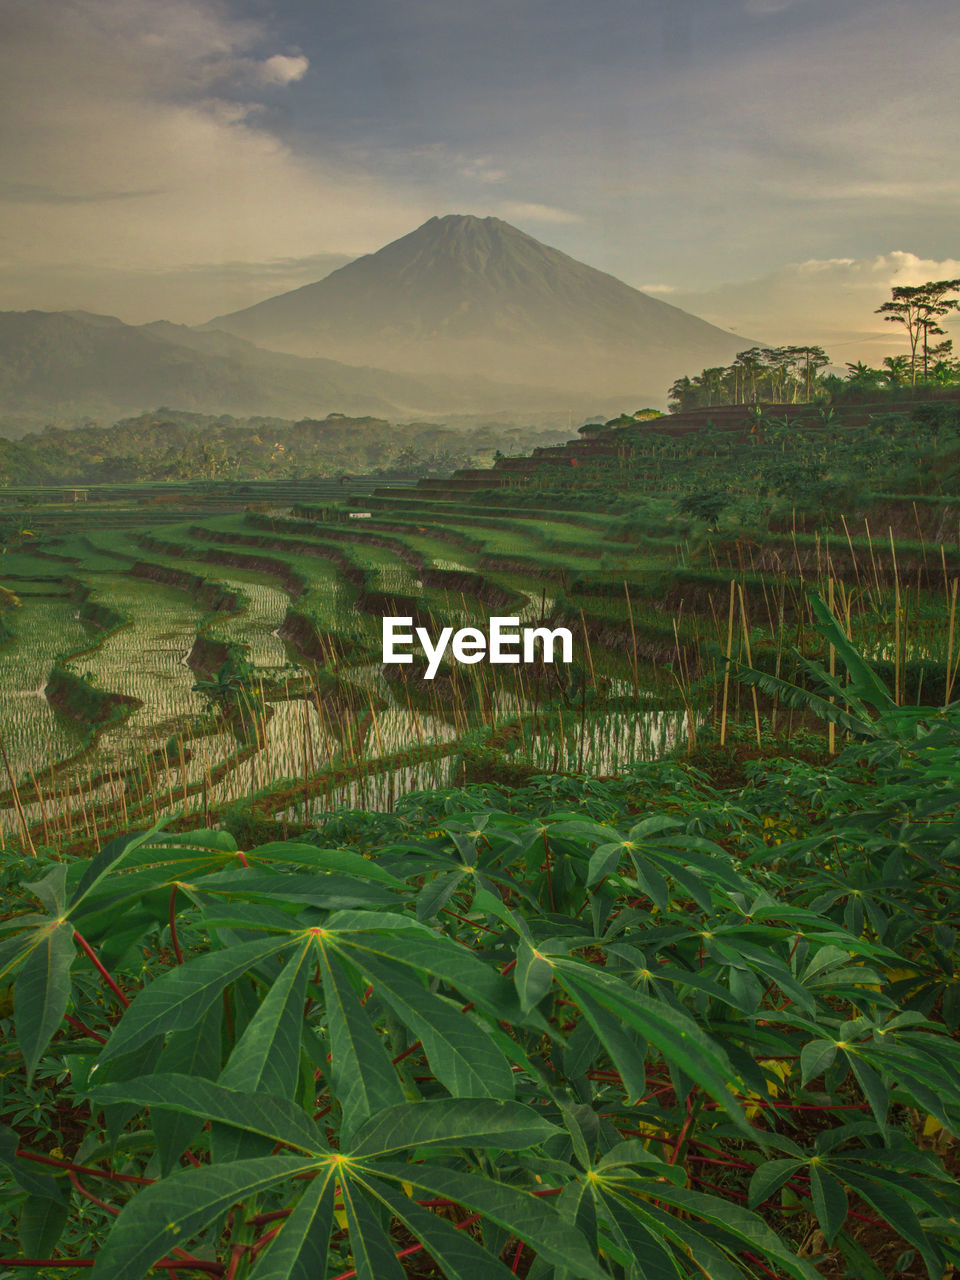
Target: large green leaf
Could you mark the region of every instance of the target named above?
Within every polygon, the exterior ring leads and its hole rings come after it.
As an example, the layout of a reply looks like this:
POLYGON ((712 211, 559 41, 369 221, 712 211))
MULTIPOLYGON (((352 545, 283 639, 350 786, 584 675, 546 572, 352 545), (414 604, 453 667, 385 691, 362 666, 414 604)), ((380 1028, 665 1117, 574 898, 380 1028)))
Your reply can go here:
POLYGON ((403 1092, 398 1075, 371 1020, 360 1003, 338 959, 323 951, 321 964, 331 1053, 330 1076, 333 1096, 340 1103, 343 1119, 342 1142, 348 1148, 355 1132, 369 1117, 384 1108, 404 1101, 403 1092))
POLYGON ((370 1170, 375 1175, 419 1188, 432 1196, 448 1198, 482 1215, 526 1242, 541 1257, 554 1265, 574 1269, 580 1280, 609 1280, 581 1234, 564 1220, 548 1202, 508 1185, 450 1167, 436 1167, 428 1164, 396 1165, 380 1162, 370 1170))
POLYGON ((299 1073, 301 1033, 312 943, 308 940, 299 951, 288 957, 280 973, 240 1037, 219 1079, 223 1086, 255 1092, 260 1090, 282 1097, 293 1099, 299 1073))
POLYGON ((821 635, 834 647, 850 678, 850 691, 876 710, 882 712, 893 708, 895 703, 888 689, 861 653, 852 643, 822 597, 815 590, 809 590, 808 595, 821 635))
POLYGON ((32 1079, 37 1066, 51 1039, 61 1025, 71 994, 70 970, 76 955, 72 926, 67 923, 51 922, 50 926, 40 931, 35 945, 22 966, 14 985, 14 1011, 18 1041, 26 1063, 28 1081, 32 1079))
POLYGON ((326 1265, 334 1207, 334 1180, 330 1173, 324 1176, 318 1176, 310 1183, 284 1224, 279 1234, 256 1263, 253 1273, 255 1280, 316 1280, 326 1274, 326 1265))
POLYGON ((801 1158, 779 1158, 767 1161, 757 1166, 751 1178, 749 1186, 749 1207, 753 1209, 761 1205, 778 1190, 805 1164, 801 1158))
POLYGON ((101 1053, 100 1062, 134 1050, 155 1036, 192 1026, 201 1018, 228 985, 248 971, 292 944, 289 938, 275 939, 261 938, 190 959, 183 965, 167 971, 141 991, 132 1002, 101 1053))
MULTIPOLYGON (((290 1100, 294 1099, 299 1076, 305 997, 311 955, 313 951, 312 940, 308 940, 299 951, 291 955, 244 1030, 219 1078, 220 1085, 249 1092, 261 1092, 290 1100)), ((254 1135, 214 1124, 211 1131, 211 1150, 215 1161, 224 1162, 268 1153, 270 1143, 254 1135)))
POLYGON ((810 1164, 810 1183, 811 1195, 817 1219, 827 1244, 831 1246, 837 1234, 844 1224, 848 1211, 848 1203, 846 1194, 840 1181, 815 1161, 810 1164))
POLYGON ((90 1095, 100 1103, 130 1103, 142 1106, 170 1108, 268 1138, 274 1143, 283 1143, 308 1153, 323 1151, 327 1145, 311 1118, 292 1102, 263 1093, 251 1093, 226 1088, 218 1083, 176 1074, 154 1074, 143 1078, 94 1087, 90 1095))
POLYGON ((524 939, 520 939, 517 947, 514 979, 522 1010, 525 1014, 536 1005, 545 996, 552 986, 554 977, 552 960, 538 952, 524 939))
POLYGON ((248 852, 247 858, 250 865, 284 863, 310 867, 325 872, 370 879, 395 888, 403 887, 403 882, 376 861, 348 850, 327 848, 323 849, 293 841, 268 843, 248 852))
POLYGON ((799 687, 768 673, 743 665, 731 659, 729 663, 731 671, 740 682, 757 688, 769 697, 777 699, 786 706, 809 711, 826 722, 836 724, 854 736, 868 738, 877 738, 881 733, 872 722, 849 714, 841 704, 799 687))
MULTIPOLYGON (((593 998, 591 993, 584 989, 573 991, 583 1017, 580 1027, 587 1023, 619 1073, 629 1099, 634 1102, 645 1094, 646 1086, 645 1052, 629 1029, 624 1027, 620 1019, 593 998)), ((595 1054, 591 1054, 582 1066, 585 1070, 595 1054)))
POLYGON ((381 1225, 377 1214, 361 1189, 351 1180, 344 1179, 341 1183, 342 1195, 348 1226, 353 1263, 358 1280, 406 1280, 405 1272, 396 1256, 396 1249, 381 1225))
POLYGON ((21 1249, 26 1256, 36 1258, 46 1258, 52 1255, 65 1228, 69 1214, 69 1204, 57 1202, 44 1197, 31 1196, 24 1203, 21 1209, 18 1227, 18 1232, 21 1249))
MULTIPOLYGON (((162 1074, 175 1073, 195 1079, 215 1080, 219 1074, 221 1061, 221 1037, 222 1003, 217 1000, 194 1026, 170 1034, 155 1064, 156 1071, 162 1074)), ((151 1111, 151 1120, 161 1158, 161 1171, 165 1175, 178 1165, 180 1158, 203 1126, 199 1117, 175 1110, 154 1106, 151 1111)))
POLYGON ((151 1268, 174 1247, 183 1246, 234 1205, 298 1175, 317 1171, 317 1162, 289 1156, 277 1155, 227 1165, 182 1169, 163 1180, 143 1189, 127 1203, 98 1251, 90 1280, 144 1280, 151 1268))
MULTIPOLYGON (((419 926, 401 936, 373 931, 365 934, 337 930, 336 945, 351 954, 355 950, 359 953, 355 962, 362 968, 366 967, 366 955, 378 956, 387 961, 419 969, 448 983, 464 996, 498 1019, 522 1021, 522 1012, 518 1003, 513 983, 467 949, 451 939, 436 935, 419 926)), ((370 915, 371 924, 376 921, 376 916, 370 915)))
POLYGON ((489 1035, 454 1004, 432 993, 408 970, 381 961, 368 953, 364 960, 364 970, 373 983, 376 995, 392 1008, 397 1015, 421 1042, 433 1073, 453 1095, 463 1097, 513 1098, 514 1094, 514 1077, 509 1063, 489 1035))
POLYGON ((732 1084, 736 1074, 724 1050, 686 1013, 638 993, 606 974, 602 980, 586 967, 564 962, 557 972, 558 978, 573 996, 590 998, 658 1048, 668 1063, 677 1068, 719 1102, 742 1131, 756 1142, 757 1134, 747 1121, 733 1096, 732 1084))
POLYGON ((67 897, 66 885, 67 875, 67 867, 65 863, 56 863, 40 881, 25 883, 23 887, 31 892, 42 904, 49 915, 55 918, 62 916, 65 909, 67 897))
POLYGON ((398 900, 395 892, 376 883, 368 883, 353 876, 326 874, 314 875, 276 872, 268 868, 232 869, 204 877, 203 888, 205 893, 237 895, 253 900, 296 902, 331 910, 344 907, 372 907, 396 905, 398 900))
POLYGON ((508 1280, 513 1273, 496 1257, 473 1239, 467 1230, 458 1230, 445 1219, 420 1206, 415 1200, 398 1192, 381 1180, 364 1178, 364 1185, 424 1246, 427 1252, 441 1268, 445 1280, 508 1280))
POLYGON ((533 1146, 559 1133, 559 1129, 525 1104, 481 1099, 450 1098, 404 1103, 382 1111, 367 1121, 357 1133, 350 1149, 351 1156, 368 1158, 396 1152, 407 1148, 468 1147, 520 1150, 533 1146))

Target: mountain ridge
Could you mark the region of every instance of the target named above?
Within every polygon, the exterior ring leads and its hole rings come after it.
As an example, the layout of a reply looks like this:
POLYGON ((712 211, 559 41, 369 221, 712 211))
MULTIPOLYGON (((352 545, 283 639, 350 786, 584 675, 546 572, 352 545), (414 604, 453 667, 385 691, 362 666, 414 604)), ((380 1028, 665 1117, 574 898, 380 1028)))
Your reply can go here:
MULTIPOLYGON (((82 312, 0 312, 0 421, 25 427, 42 422, 69 424, 85 417, 115 420, 166 404, 185 410, 242 416, 323 417, 328 413, 367 414, 388 418, 487 411, 569 410, 568 400, 546 388, 515 387, 475 377, 411 376, 397 372, 264 350, 233 334, 158 321, 132 327, 115 317, 82 312)), ((573 404, 573 412, 590 412, 600 404, 573 404)))

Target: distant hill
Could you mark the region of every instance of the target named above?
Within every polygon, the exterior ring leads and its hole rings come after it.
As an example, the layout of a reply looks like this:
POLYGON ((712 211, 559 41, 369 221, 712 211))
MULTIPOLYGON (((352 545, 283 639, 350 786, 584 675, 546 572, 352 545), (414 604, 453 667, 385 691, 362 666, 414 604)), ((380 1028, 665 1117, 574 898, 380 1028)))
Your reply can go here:
POLYGON ((408 235, 341 268, 319 281, 209 322, 273 350, 317 355, 411 373, 481 374, 493 379, 664 403, 667 389, 676 377, 729 361, 751 341, 720 329, 547 246, 498 218, 453 215, 433 218, 408 235))
POLYGON ((161 322, 131 327, 118 319, 79 312, 0 312, 0 435, 41 422, 70 425, 85 417, 108 422, 163 404, 200 413, 320 418, 332 412, 393 418, 551 406, 558 411, 596 409, 597 403, 569 405, 561 395, 506 386, 480 378, 422 377, 263 350, 236 335, 161 322))

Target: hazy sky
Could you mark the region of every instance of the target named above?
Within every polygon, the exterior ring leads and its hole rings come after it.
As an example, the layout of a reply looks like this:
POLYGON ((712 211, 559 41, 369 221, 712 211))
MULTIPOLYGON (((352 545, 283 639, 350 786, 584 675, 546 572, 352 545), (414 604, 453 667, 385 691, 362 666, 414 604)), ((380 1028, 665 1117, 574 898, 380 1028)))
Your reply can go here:
POLYGON ((742 333, 775 341, 824 340, 840 361, 866 350, 858 336, 871 330, 894 339, 872 315, 892 283, 960 274, 960 119, 954 86, 960 46, 956 0, 286 0, 0 0, 0 308, 87 307, 137 322, 162 317, 193 323, 317 278, 345 260, 404 234, 435 213, 496 214, 569 253, 742 333))

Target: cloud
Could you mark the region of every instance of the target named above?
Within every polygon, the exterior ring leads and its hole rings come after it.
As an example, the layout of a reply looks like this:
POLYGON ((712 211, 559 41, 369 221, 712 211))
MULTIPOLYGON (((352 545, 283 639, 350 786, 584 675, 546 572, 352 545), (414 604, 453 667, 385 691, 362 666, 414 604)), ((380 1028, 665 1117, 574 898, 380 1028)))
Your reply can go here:
POLYGON ((4 38, 0 45, 0 143, 5 157, 0 179, 0 308, 20 305, 32 271, 45 304, 105 309, 96 276, 103 276, 103 294, 116 299, 118 272, 129 277, 124 319, 169 318, 200 321, 253 298, 237 300, 235 264, 309 258, 320 250, 351 258, 403 233, 433 213, 412 193, 364 172, 343 152, 333 160, 298 154, 270 127, 271 111, 258 94, 296 83, 308 69, 305 55, 271 53, 272 33, 234 15, 218 0, 48 0, 4 0, 4 38), (212 272, 196 274, 192 296, 187 284, 196 265, 224 267, 222 282, 212 272), (64 282, 60 305, 50 289, 57 271, 64 282), (174 297, 180 301, 177 314, 157 310, 174 297), (178 279, 176 290, 160 286, 165 276, 178 279))
POLYGON ((259 77, 264 84, 287 86, 302 79, 309 68, 309 59, 303 55, 291 55, 275 54, 261 63, 259 67, 259 77))
POLYGON ((875 312, 896 285, 911 285, 933 280, 960 278, 960 260, 923 258, 911 252, 897 250, 867 258, 812 259, 791 264, 762 277, 724 284, 706 291, 675 291, 670 301, 734 332, 754 334, 769 343, 818 342, 840 363, 860 358, 878 358, 881 353, 900 350, 905 342, 901 329, 885 322, 875 312))
POLYGON ((793 7, 797 0, 744 0, 743 11, 749 15, 762 17, 774 15, 793 7))
POLYGON ((505 201, 499 207, 504 217, 514 220, 555 225, 563 225, 583 222, 583 215, 566 209, 538 203, 515 201, 505 201))
POLYGON ((493 156, 481 156, 475 158, 462 160, 459 164, 458 172, 461 177, 478 181, 484 183, 497 183, 505 181, 509 175, 507 169, 497 166, 493 156))
POLYGON ((147 269, 116 268, 53 260, 43 265, 13 266, 3 272, 3 309, 84 310, 119 316, 132 322, 144 322, 161 317, 175 317, 186 322, 204 322, 215 314, 223 314, 317 281, 352 260, 351 255, 317 254, 297 259, 278 259, 264 262, 224 261, 147 269))

